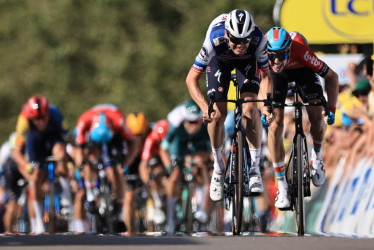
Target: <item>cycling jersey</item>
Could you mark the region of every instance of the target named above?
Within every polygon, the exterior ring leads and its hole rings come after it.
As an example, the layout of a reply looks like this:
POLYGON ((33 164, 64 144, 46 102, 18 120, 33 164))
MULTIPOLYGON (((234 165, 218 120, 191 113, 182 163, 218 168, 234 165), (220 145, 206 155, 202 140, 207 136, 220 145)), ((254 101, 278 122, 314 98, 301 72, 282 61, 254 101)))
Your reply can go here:
POLYGON ((130 141, 133 139, 133 136, 128 128, 125 123, 125 117, 121 111, 115 106, 110 104, 99 104, 88 110, 81 115, 78 120, 76 128, 76 145, 82 145, 88 142, 88 136, 91 125, 95 116, 99 115, 100 113, 104 113, 105 115, 111 123, 111 129, 114 134, 119 133, 125 140, 130 141))
MULTIPOLYGON (((57 136, 62 138, 67 141, 71 135, 69 130, 68 125, 63 116, 56 106, 51 104, 49 112, 49 119, 47 127, 45 131, 41 132, 45 137, 53 136, 57 136)), ((25 146, 26 140, 27 135, 30 130, 37 131, 37 130, 31 119, 29 110, 29 106, 25 104, 22 109, 21 113, 18 117, 16 128, 16 136, 14 144, 15 148, 21 148, 25 146)))
POLYGON ((167 134, 165 138, 161 143, 161 147, 169 152, 171 160, 177 160, 179 165, 184 162, 184 158, 188 153, 205 152, 211 152, 211 146, 209 136, 207 130, 207 125, 203 123, 199 131, 192 135, 188 134, 184 126, 184 123, 181 123, 178 127, 174 127, 169 124, 169 129, 167 134))
POLYGON ((240 56, 236 55, 230 50, 229 43, 228 39, 224 37, 225 31, 225 21, 228 15, 229 14, 222 14, 213 20, 209 26, 203 45, 199 53, 196 58, 192 68, 195 72, 202 73, 204 72, 212 58, 216 56, 223 60, 242 60, 249 59, 255 57, 260 70, 267 70, 269 66, 266 46, 266 39, 264 35, 258 27, 256 26, 252 34, 253 36, 250 42, 248 49, 244 55, 240 56))
POLYGON ((300 33, 296 32, 289 32, 292 41, 290 51, 290 59, 284 69, 296 69, 300 68, 305 67, 312 69, 316 73, 322 77, 326 75, 329 69, 329 67, 321 60, 316 56, 309 46, 307 41, 300 33))
MULTIPOLYGON (((162 120, 157 122, 152 130, 152 131, 147 137, 145 141, 143 150, 141 156, 141 161, 148 162, 152 157, 157 156, 159 155, 161 142, 164 138, 159 138, 157 130, 161 129, 165 129, 164 128, 160 126, 160 122, 164 122, 166 121, 162 120)), ((162 134, 164 134, 164 137, 166 136, 166 132, 162 134)))

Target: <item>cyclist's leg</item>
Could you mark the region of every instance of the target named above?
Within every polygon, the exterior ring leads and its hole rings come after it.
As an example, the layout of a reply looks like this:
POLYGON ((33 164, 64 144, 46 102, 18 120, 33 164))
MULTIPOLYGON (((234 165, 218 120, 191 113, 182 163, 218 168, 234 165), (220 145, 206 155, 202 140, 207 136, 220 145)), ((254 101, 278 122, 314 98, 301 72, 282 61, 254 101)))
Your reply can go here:
MULTIPOLYGON (((227 113, 227 103, 222 102, 222 103, 219 102, 214 104, 214 118, 212 122, 208 124, 208 131, 213 151, 214 157, 214 172, 221 174, 224 170, 224 164, 222 160, 222 149, 225 136, 224 123, 227 113)), ((231 74, 233 67, 230 63, 226 61, 220 60, 216 57, 213 57, 208 67, 207 74, 207 94, 214 92, 216 100, 226 100, 230 84, 231 74)))
POLYGON ((175 233, 176 221, 176 205, 178 201, 179 197, 181 191, 180 186, 182 175, 181 167, 182 167, 184 157, 186 153, 186 146, 181 143, 179 137, 175 137, 168 148, 169 153, 171 162, 172 162, 173 166, 172 170, 166 182, 165 192, 167 197, 167 227, 166 229, 167 233, 171 235, 175 233))
MULTIPOLYGON (((22 191, 24 187, 19 186, 17 183, 22 177, 18 170, 17 165, 10 156, 3 165, 4 185, 4 192, 6 191, 5 195, 7 196, 6 208, 4 216, 3 215, 4 229, 5 233, 14 233, 14 225, 16 221, 17 215, 21 208, 17 202, 21 195, 22 191)), ((3 197, 0 201, 0 208, 5 204, 3 197)))
POLYGON ((164 168, 162 164, 160 159, 157 157, 153 157, 155 158, 157 162, 153 163, 151 158, 150 164, 152 164, 150 167, 151 172, 149 180, 150 190, 154 206, 154 212, 153 214, 154 218, 151 218, 155 224, 162 224, 164 223, 166 219, 164 211, 165 207, 165 190, 163 185, 163 181, 165 177, 164 168))
MULTIPOLYGON (((324 166, 322 158, 322 153, 321 149, 327 126, 324 122, 322 112, 325 109, 321 106, 316 106, 312 107, 306 107, 310 123, 310 131, 313 141, 313 147, 311 159, 312 167, 316 170, 312 172, 313 176, 312 181, 315 186, 320 186, 324 183, 325 177, 324 166)), ((323 94, 323 90, 318 75, 314 73, 311 69, 307 68, 302 68, 297 71, 297 78, 295 82, 301 87, 303 92, 305 95, 304 101, 311 102, 321 101, 317 98, 320 98, 323 94)))
MULTIPOLYGON (((249 189, 252 194, 261 194, 263 191, 263 186, 260 173, 259 166, 261 151, 262 126, 256 102, 243 103, 243 110, 242 123, 246 133, 246 139, 248 143, 251 162, 251 167, 249 173, 249 189)), ((241 97, 247 100, 254 100, 258 99, 258 96, 260 81, 255 60, 249 60, 238 64, 236 75, 240 89, 241 97), (248 71, 247 69, 249 65, 252 65, 248 71)))
POLYGON ((66 143, 60 138, 53 138, 49 140, 52 147, 52 155, 57 159, 56 166, 56 177, 62 189, 61 197, 61 201, 64 206, 64 209, 71 217, 73 213, 72 195, 71 191, 70 182, 73 173, 71 170, 71 174, 69 177, 69 172, 67 164, 68 160, 66 149, 66 143))
POLYGON ((208 218, 207 212, 211 209, 212 205, 212 201, 209 197, 208 187, 209 185, 208 172, 208 168, 207 164, 210 154, 210 153, 206 148, 205 151, 199 151, 194 154, 193 158, 193 162, 196 164, 195 167, 197 170, 196 177, 197 183, 196 188, 197 210, 195 217, 200 223, 206 223, 208 218))
POLYGON ((26 154, 29 161, 33 163, 34 167, 33 172, 31 176, 31 180, 29 184, 31 200, 32 200, 34 211, 35 213, 36 225, 34 233, 39 234, 44 232, 44 224, 43 220, 44 202, 43 204, 44 194, 42 188, 43 176, 45 176, 43 170, 43 163, 47 155, 46 149, 46 138, 39 132, 35 130, 30 130, 27 135, 25 149, 26 154))
MULTIPOLYGON (((127 180, 126 182, 126 186, 124 195, 123 210, 123 219, 126 226, 126 230, 125 234, 126 236, 130 236, 134 234, 135 232, 135 193, 136 189, 139 185, 136 180, 127 180)), ((139 169, 140 157, 138 156, 129 167, 129 169, 128 176, 132 176, 140 174, 139 173, 139 169)))
MULTIPOLYGON (((227 103, 222 102, 218 102, 214 104, 215 113, 214 114, 213 121, 209 123, 207 127, 211 143, 214 159, 213 168, 214 168, 211 180, 210 191, 210 196, 212 200, 217 201, 221 200, 223 196, 223 184, 224 180, 223 173, 225 169, 223 158, 223 144, 225 136, 225 131, 224 124, 227 113, 227 103)), ((227 99, 227 96, 230 84, 231 74, 233 67, 229 62, 221 60, 215 57, 213 57, 208 67, 207 74, 207 94, 214 92, 216 100, 222 100, 227 99)))
MULTIPOLYGON (((286 179, 285 156, 285 150, 283 142, 284 118, 284 108, 275 108, 274 112, 276 115, 274 120, 269 127, 268 132, 268 146, 277 180, 279 193, 276 202, 276 207, 280 208, 284 208, 289 207, 290 203, 287 196, 288 192, 288 185, 286 179)), ((280 104, 284 104, 286 98, 288 86, 289 76, 284 70, 281 74, 276 74, 271 70, 270 70, 273 81, 273 101, 280 104)))
POLYGON ((99 159, 101 151, 100 148, 92 145, 88 145, 90 146, 84 148, 83 150, 84 154, 84 159, 85 163, 81 168, 82 180, 83 178, 86 195, 86 199, 88 203, 88 212, 92 213, 96 213, 98 212, 96 204, 96 201, 95 188, 97 184, 98 176, 96 166, 92 164, 89 164, 89 161, 93 161, 99 159))

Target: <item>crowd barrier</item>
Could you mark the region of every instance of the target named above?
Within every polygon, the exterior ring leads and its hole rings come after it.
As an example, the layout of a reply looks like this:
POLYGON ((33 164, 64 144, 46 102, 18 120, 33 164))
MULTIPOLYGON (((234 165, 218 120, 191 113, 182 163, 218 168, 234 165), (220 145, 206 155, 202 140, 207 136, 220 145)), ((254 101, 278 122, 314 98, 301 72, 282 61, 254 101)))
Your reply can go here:
MULTIPOLYGON (((305 199, 306 221, 306 234, 317 234, 333 236, 350 237, 374 237, 374 161, 373 157, 367 158, 362 158, 354 164, 346 162, 345 157, 342 157, 336 167, 326 180, 323 186, 319 188, 313 188, 311 197, 305 199)), ((296 232, 295 217, 294 212, 279 212, 277 217, 271 226, 271 230, 283 232, 296 232)))

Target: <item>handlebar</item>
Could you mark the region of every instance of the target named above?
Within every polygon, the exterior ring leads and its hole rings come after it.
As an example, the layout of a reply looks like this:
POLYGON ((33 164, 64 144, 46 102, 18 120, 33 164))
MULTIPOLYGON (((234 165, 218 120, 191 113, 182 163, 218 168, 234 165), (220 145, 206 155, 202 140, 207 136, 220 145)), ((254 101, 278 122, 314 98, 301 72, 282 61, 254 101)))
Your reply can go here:
POLYGON ((214 103, 219 102, 229 102, 237 104, 240 104, 252 102, 263 102, 266 107, 267 105, 268 111, 268 112, 274 115, 274 107, 271 95, 270 93, 267 93, 267 98, 265 99, 248 100, 240 99, 235 99, 219 100, 215 100, 215 93, 213 92, 208 95, 209 102, 208 111, 208 116, 210 119, 211 114, 213 111, 213 107, 214 103))

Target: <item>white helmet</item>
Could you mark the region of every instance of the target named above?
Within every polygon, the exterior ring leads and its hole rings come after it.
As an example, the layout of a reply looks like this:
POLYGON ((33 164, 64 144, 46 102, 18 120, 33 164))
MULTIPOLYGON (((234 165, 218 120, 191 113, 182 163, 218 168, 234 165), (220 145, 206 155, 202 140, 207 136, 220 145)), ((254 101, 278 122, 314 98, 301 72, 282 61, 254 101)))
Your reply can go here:
POLYGON ((240 9, 235 9, 229 13, 225 22, 225 28, 230 35, 236 38, 245 38, 249 37, 252 32, 255 28, 255 24, 252 16, 248 11, 240 9))

